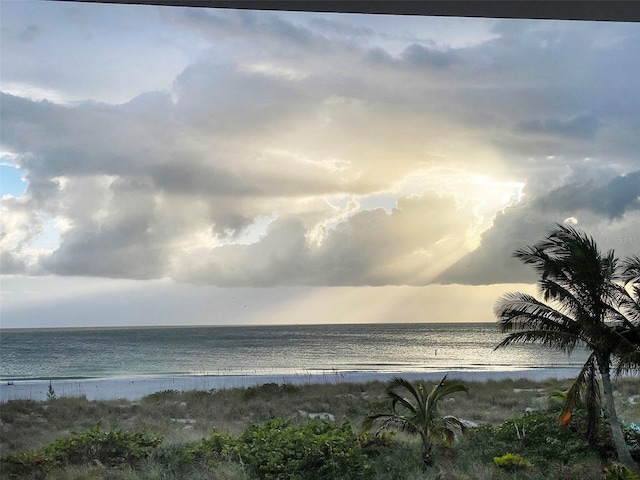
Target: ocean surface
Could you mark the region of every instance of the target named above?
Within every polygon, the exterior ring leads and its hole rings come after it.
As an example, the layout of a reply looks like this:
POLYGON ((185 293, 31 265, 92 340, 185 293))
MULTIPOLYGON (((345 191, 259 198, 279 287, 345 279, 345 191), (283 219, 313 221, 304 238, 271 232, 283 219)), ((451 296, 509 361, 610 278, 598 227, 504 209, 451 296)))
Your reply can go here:
POLYGON ((4 384, 29 380, 98 379, 195 376, 226 376, 267 375, 307 376, 316 374, 434 372, 448 371, 507 372, 537 369, 577 369, 586 361, 586 352, 576 351, 570 357, 565 354, 536 346, 515 346, 493 351, 503 337, 494 324, 379 324, 223 327, 87 329, 0 330, 0 379, 4 384))

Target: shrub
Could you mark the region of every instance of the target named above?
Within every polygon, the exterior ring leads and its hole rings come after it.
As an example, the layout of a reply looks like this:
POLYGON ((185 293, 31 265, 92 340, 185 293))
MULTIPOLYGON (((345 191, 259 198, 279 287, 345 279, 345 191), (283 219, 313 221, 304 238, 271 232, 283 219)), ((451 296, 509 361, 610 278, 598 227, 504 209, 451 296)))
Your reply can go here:
POLYGON ((640 475, 639 475, 626 466, 621 464, 615 464, 605 469, 605 480, 640 480, 640 475))
POLYGON ((294 394, 299 393, 300 387, 290 384, 285 384, 268 383, 257 386, 248 387, 242 391, 242 398, 246 401, 255 398, 263 398, 276 396, 280 396, 286 394, 294 394))
POLYGON ((640 427, 634 423, 624 426, 623 431, 626 443, 635 459, 640 458, 640 427))
POLYGON ((591 451, 587 443, 578 437, 570 427, 559 425, 555 413, 533 412, 503 423, 498 427, 494 431, 497 440, 514 445, 519 453, 524 453, 536 463, 538 458, 541 462, 558 461, 564 464, 578 462, 591 451))
POLYGON ((224 459, 231 459, 235 457, 235 453, 238 446, 238 442, 230 436, 220 432, 214 429, 210 434, 208 438, 204 439, 201 443, 194 448, 193 451, 196 456, 205 460, 210 464, 216 461, 224 459))
POLYGON ((159 466, 164 473, 164 478, 194 478, 197 471, 201 469, 207 469, 207 463, 202 453, 199 449, 200 445, 186 444, 180 444, 178 445, 168 445, 156 449, 150 459, 150 464, 159 466))
POLYGON ((43 477, 45 472, 53 467, 51 460, 35 452, 20 453, 22 454, 9 455, 2 458, 0 462, 0 472, 7 474, 11 477, 17 477, 21 478, 30 475, 34 475, 38 478, 43 477))
POLYGON ((141 432, 123 432, 119 430, 102 431, 100 422, 95 427, 81 434, 74 433, 72 437, 59 440, 44 449, 45 453, 53 458, 58 462, 69 464, 79 464, 97 461, 106 465, 115 465, 134 461, 148 456, 154 448, 162 442, 162 438, 149 436, 141 432))
POLYGON ((366 471, 366 458, 356 436, 348 423, 338 426, 326 421, 313 420, 301 426, 293 426, 280 419, 273 419, 265 424, 251 426, 240 436, 236 450, 240 460, 245 463, 258 478, 268 480, 293 480, 352 479, 363 478, 366 471))
POLYGON ((10 455, 2 459, 2 471, 14 475, 23 475, 38 472, 45 472, 59 466, 98 463, 108 466, 118 465, 139 460, 149 455, 163 440, 158 437, 152 437, 140 432, 131 433, 118 430, 101 431, 101 422, 94 427, 83 433, 79 434, 74 432, 71 437, 59 440, 35 452, 31 452, 15 455, 10 455))
POLYGON ((165 389, 167 390, 158 391, 148 395, 143 398, 143 402, 159 402, 171 400, 176 400, 182 394, 178 390, 172 389, 165 389))
POLYGON ((493 458, 494 463, 497 467, 502 468, 509 471, 513 471, 521 469, 530 468, 533 464, 519 455, 511 453, 504 454, 506 455, 493 458))
POLYGON ((47 400, 49 401, 53 401, 57 399, 57 396, 50 380, 48 387, 47 394, 47 400))
POLYGON ((424 478, 424 464, 420 457, 422 445, 420 441, 402 441, 396 440, 392 435, 383 434, 373 437, 370 443, 366 437, 360 440, 364 451, 371 466, 371 476, 368 477, 369 480, 402 480, 424 478))

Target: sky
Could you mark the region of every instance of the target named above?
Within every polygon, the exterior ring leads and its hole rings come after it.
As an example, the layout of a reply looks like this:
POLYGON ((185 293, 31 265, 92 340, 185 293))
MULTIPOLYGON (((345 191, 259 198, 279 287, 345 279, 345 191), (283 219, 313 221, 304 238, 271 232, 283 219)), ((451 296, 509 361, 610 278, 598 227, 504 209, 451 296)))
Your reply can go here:
POLYGON ((621 257, 640 253, 640 29, 639 23, 479 19, 219 10, 215 9, 2 0, 0 46, 0 324, 1 328, 83 326, 410 322, 491 322, 494 301, 508 290, 535 292, 534 273, 510 256, 517 249, 540 240, 554 223, 570 223, 592 235, 603 250, 613 249, 621 257))

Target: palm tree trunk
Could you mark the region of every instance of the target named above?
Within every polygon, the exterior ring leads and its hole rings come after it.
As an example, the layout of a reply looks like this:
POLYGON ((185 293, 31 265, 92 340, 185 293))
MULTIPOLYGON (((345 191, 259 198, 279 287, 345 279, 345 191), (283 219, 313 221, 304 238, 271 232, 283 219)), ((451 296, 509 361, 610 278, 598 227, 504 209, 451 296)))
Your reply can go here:
POLYGON ((431 442, 425 435, 421 435, 422 443, 423 445, 422 458, 424 466, 429 467, 433 466, 433 460, 432 449, 433 447, 431 442))
POLYGON ((615 408, 613 392, 610 376, 608 368, 602 368, 601 373, 603 388, 605 410, 611 430, 614 445, 620 462, 636 471, 640 470, 638 464, 634 461, 626 444, 621 426, 615 408))

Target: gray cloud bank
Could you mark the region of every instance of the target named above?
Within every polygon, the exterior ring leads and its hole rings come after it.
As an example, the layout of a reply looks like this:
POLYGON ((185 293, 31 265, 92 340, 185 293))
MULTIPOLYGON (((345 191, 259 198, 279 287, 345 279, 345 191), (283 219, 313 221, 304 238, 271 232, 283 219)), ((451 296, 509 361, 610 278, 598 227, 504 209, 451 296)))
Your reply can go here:
MULTIPOLYGON (((624 255, 638 250, 640 179, 640 90, 640 32, 636 25, 512 21, 496 22, 491 39, 461 48, 438 44, 428 38, 408 41, 399 54, 393 52, 374 27, 360 27, 347 34, 341 21, 301 21, 303 17, 251 12, 239 13, 176 9, 162 15, 166 26, 199 39, 204 48, 165 90, 148 92, 120 105, 92 102, 66 105, 3 93, 0 103, 2 149, 11 153, 12 163, 26 173, 29 187, 23 196, 2 198, 0 271, 5 274, 55 274, 137 279, 172 278, 176 281, 228 286, 317 285, 420 285, 434 282, 480 284, 529 280, 527 273, 508 256, 515 249, 536 241, 551 223, 569 219, 624 255), (496 183, 525 183, 523 199, 499 212, 512 198, 495 207, 492 222, 485 211, 492 186, 474 193, 453 178, 482 174, 496 183), (59 245, 50 250, 33 247, 50 222, 59 230, 59 245), (484 225, 479 247, 469 253, 469 232, 484 225), (364 209, 363 205, 385 196, 394 204, 364 209)), ((30 45, 45 34, 35 27, 24 30, 30 45)))

